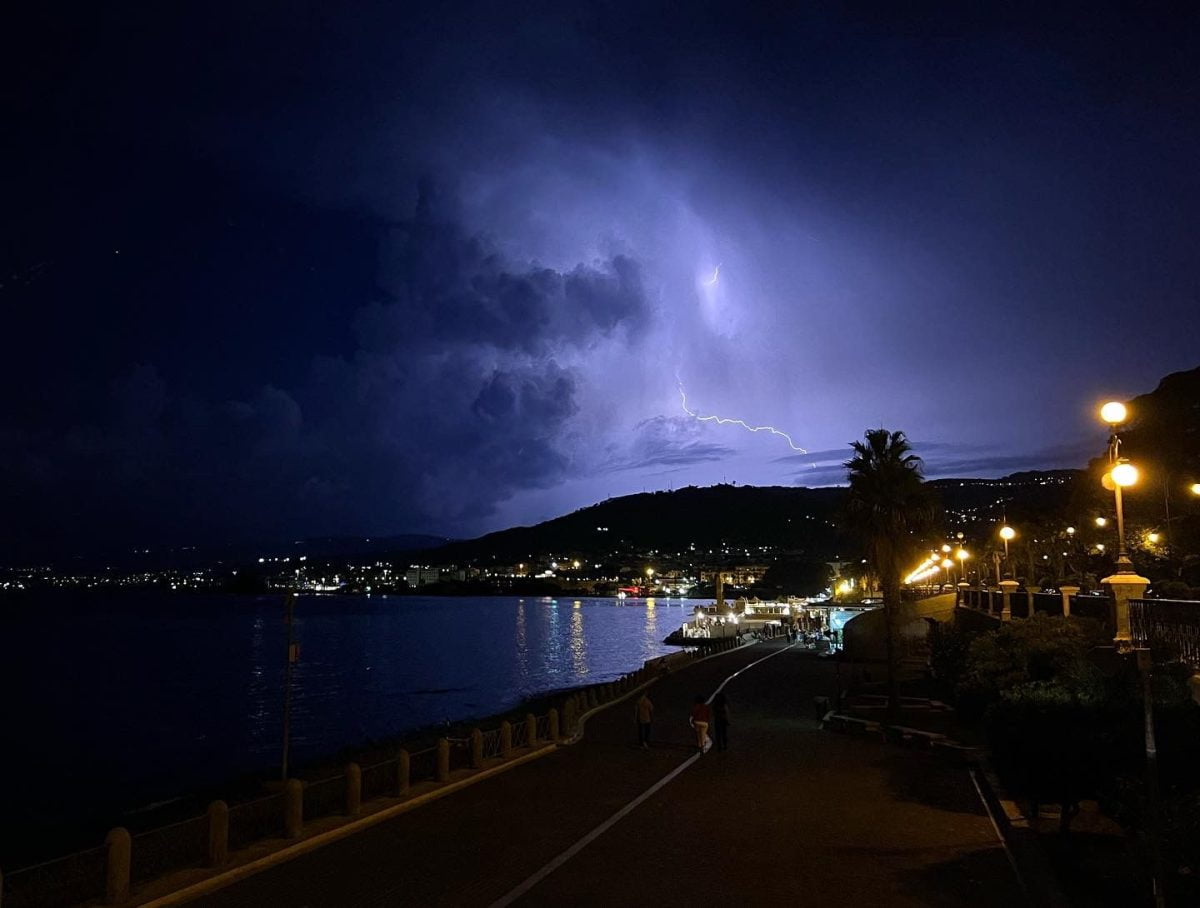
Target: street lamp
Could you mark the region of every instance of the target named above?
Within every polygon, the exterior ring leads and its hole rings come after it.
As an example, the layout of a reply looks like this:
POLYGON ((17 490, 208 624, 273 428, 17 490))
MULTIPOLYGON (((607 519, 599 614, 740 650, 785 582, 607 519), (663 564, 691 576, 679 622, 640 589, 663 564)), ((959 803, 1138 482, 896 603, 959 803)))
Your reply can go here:
POLYGON ((960 582, 965 582, 965 560, 970 556, 966 549, 960 547, 955 554, 960 563, 960 582))
POLYGON ((953 566, 953 562, 948 558, 944 558, 940 563, 945 575, 945 582, 950 583, 950 571, 953 566))
POLYGON ((1117 519, 1118 543, 1117 573, 1129 574, 1134 573, 1133 565, 1129 558, 1126 548, 1124 526, 1122 489, 1133 486, 1139 480, 1139 472, 1135 466, 1125 461, 1121 461, 1113 464, 1110 470, 1104 477, 1109 481, 1104 484, 1114 492, 1117 519))
POLYGON ((1190 486, 1190 492, 1194 495, 1200 496, 1200 482, 1194 483, 1190 486))
POLYGON ((1095 517, 1095 525, 1099 528, 1103 528, 1107 526, 1107 519, 1103 517, 1095 517))
POLYGON ((1006 563, 1009 556, 1009 541, 1015 538, 1016 533, 1014 529, 1006 525, 1000 528, 999 534, 1004 543, 1005 555, 1006 563))

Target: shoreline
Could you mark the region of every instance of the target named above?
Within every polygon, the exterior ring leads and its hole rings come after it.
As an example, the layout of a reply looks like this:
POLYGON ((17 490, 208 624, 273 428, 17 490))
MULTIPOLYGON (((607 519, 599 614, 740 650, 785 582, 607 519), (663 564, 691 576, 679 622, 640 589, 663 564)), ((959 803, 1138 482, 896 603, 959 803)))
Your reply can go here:
MULTIPOLYGON (((133 835, 201 816, 213 800, 223 800, 231 807, 259 798, 279 788, 278 771, 265 768, 229 777, 221 783, 198 787, 173 796, 160 797, 145 804, 115 811, 108 820, 81 815, 79 822, 60 836, 48 835, 27 851, 13 849, 17 859, 7 859, 0 866, 8 873, 100 845, 109 830, 123 825, 133 835)), ((484 716, 467 716, 441 723, 420 726, 397 735, 349 744, 295 768, 288 776, 308 785, 339 776, 347 763, 354 762, 364 767, 395 758, 403 747, 413 752, 434 746, 440 737, 466 738, 473 728, 495 728, 504 720, 523 720, 528 713, 542 714, 572 695, 612 682, 612 678, 584 684, 559 688, 523 697, 507 709, 484 716)), ((644 667, 644 661, 615 676, 619 677, 644 667)), ((2 835, 6 837, 15 830, 4 829, 2 835)), ((676 653, 696 647, 678 647, 676 653)))

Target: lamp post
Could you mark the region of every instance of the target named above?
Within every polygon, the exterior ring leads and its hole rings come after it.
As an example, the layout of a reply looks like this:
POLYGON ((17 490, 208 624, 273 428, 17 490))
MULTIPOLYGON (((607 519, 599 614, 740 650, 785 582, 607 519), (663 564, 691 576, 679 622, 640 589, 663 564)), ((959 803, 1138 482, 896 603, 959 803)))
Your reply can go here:
MULTIPOLYGON (((1104 487, 1114 492, 1118 535, 1118 555, 1115 574, 1102 580, 1111 590, 1115 631, 1114 643, 1118 653, 1127 653, 1134 649, 1129 617, 1129 600, 1141 598, 1150 581, 1137 575, 1127 553, 1125 540, 1122 489, 1135 485, 1139 477, 1137 468, 1120 456, 1119 428, 1127 419, 1127 408, 1119 402, 1108 402, 1100 410, 1101 419, 1109 425, 1108 461, 1109 467, 1102 480, 1104 487)), ((1152 662, 1147 640, 1137 648, 1136 659, 1143 690, 1147 810, 1153 869, 1153 895, 1156 906, 1165 906, 1164 879, 1161 850, 1161 828, 1152 688, 1152 662)), ((1098 517, 1097 526, 1103 526, 1098 517)))
POLYGON ((1005 622, 1010 621, 1012 616, 1011 607, 1011 600, 1012 594, 1019 585, 1016 581, 1012 579, 1009 561, 1009 541, 1017 536, 1015 530, 1006 524, 999 529, 999 534, 1004 543, 1004 568, 1005 578, 997 583, 1001 591, 1002 603, 1000 618, 1005 622))
POLYGON ((1005 525, 999 529, 999 535, 1004 543, 1004 549, 1005 567, 1006 573, 1010 572, 1008 560, 1009 558, 1009 541, 1015 538, 1016 533, 1014 529, 1009 526, 1005 525))

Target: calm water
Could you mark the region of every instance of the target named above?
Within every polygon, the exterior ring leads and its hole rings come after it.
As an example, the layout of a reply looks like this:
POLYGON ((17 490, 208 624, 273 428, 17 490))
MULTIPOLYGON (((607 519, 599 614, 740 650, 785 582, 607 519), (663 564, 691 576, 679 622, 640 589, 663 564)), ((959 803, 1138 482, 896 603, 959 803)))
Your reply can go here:
MULTIPOLYGON (((15 817, 33 818, 45 828, 72 823, 82 800, 101 811, 137 806, 279 763, 286 630, 281 597, 163 596, 141 594, 117 598, 53 596, 0 603, 0 663, 3 667, 3 745, 0 749, 0 793, 7 828, 15 817)), ((489 715, 512 706, 525 696, 578 684, 610 680, 671 649, 660 640, 690 617, 692 603, 599 599, 300 597, 293 631, 302 648, 293 686, 292 760, 302 763, 354 745, 442 721, 489 715)))

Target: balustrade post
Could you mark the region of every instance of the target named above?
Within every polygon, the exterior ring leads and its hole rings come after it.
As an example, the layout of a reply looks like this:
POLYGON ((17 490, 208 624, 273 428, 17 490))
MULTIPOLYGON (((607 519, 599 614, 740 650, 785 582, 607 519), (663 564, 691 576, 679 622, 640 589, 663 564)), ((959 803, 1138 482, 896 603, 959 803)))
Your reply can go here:
POLYGON ((350 817, 354 817, 358 815, 361 809, 362 775, 360 766, 354 762, 349 762, 345 768, 345 814, 350 817))
POLYGON ((291 839, 299 838, 302 834, 303 822, 303 783, 296 779, 288 779, 284 787, 284 827, 285 837, 291 839))
POLYGON ((217 800, 209 804, 207 811, 208 823, 208 845, 207 850, 208 866, 213 867, 218 867, 224 864, 228 858, 229 810, 227 803, 222 800, 217 800))
POLYGON ((1132 647, 1132 639, 1129 615, 1129 600, 1142 598, 1149 583, 1148 579, 1132 573, 1117 573, 1101 580, 1101 583, 1109 588, 1111 611, 1111 620, 1114 632, 1114 644, 1119 652, 1128 652, 1132 647))
POLYGON ((560 740, 559 727, 559 715, 557 709, 551 708, 548 713, 549 741, 556 744, 560 740))
POLYGON ((500 748, 501 756, 506 760, 510 758, 512 753, 512 727, 510 722, 503 720, 500 725, 500 748))
POLYGON ((472 768, 477 770, 483 768, 483 736, 480 728, 474 728, 471 733, 470 737, 471 749, 471 764, 472 768))
POLYGON ((1019 585, 1017 581, 1013 580, 1002 580, 999 585, 1001 589, 1002 603, 1002 608, 1000 617, 1002 621, 1007 622, 1012 620, 1011 605, 1011 597, 1013 593, 1019 585))
POLYGON ((410 789, 411 781, 411 758, 410 754, 407 750, 402 748, 399 752, 397 763, 396 780, 396 791, 398 797, 403 797, 407 795, 410 789))
POLYGON ((436 780, 443 783, 449 781, 450 771, 450 747, 448 739, 443 737, 438 739, 437 743, 436 762, 436 780))
POLYGON ((120 905, 127 901, 130 895, 132 845, 130 833, 124 827, 116 827, 107 834, 105 841, 107 848, 106 873, 106 905, 120 905))
POLYGON ((535 747, 538 742, 536 717, 531 713, 526 715, 527 736, 528 744, 531 749, 535 747))
POLYGON ((1071 600, 1080 590, 1079 586, 1069 585, 1060 586, 1060 592, 1062 599, 1062 615, 1065 617, 1070 617, 1071 611, 1071 600))

